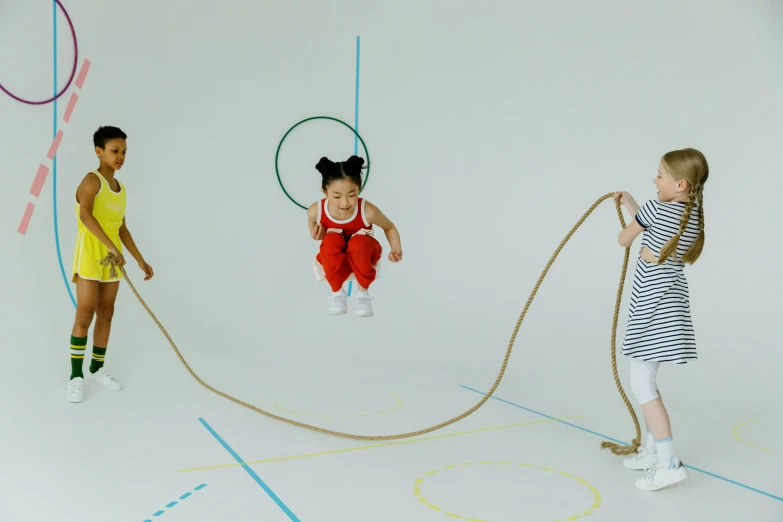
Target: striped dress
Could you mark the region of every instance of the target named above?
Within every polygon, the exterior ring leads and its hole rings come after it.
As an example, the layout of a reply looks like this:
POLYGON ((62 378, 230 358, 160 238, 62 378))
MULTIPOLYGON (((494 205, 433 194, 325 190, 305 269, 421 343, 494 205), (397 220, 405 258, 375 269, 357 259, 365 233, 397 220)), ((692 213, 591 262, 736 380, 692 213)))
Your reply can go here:
MULTIPOLYGON (((684 363, 697 358, 694 330, 690 313, 689 290, 684 271, 684 264, 681 259, 696 239, 699 233, 697 205, 694 205, 687 226, 679 241, 676 261, 672 255, 662 264, 649 263, 639 258, 636 265, 626 333, 621 353, 630 357, 648 361, 684 363)), ((646 246, 657 256, 667 241, 677 234, 686 204, 681 202, 661 202, 657 200, 649 200, 639 210, 634 218, 644 229, 641 247, 646 246)))

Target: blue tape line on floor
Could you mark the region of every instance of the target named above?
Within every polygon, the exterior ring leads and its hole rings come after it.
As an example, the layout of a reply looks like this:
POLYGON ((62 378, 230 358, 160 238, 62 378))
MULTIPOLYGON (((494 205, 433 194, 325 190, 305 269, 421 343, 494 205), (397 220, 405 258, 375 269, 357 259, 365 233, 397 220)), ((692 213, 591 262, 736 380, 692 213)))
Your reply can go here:
MULTIPOLYGON (((615 439, 574 424, 560 420, 548 415, 531 409, 526 407, 497 397, 493 395, 491 398, 510 405, 530 412, 556 421, 569 426, 617 443, 625 445, 629 445, 629 443, 615 439)), ((686 468, 711 476, 729 483, 783 502, 783 497, 777 496, 716 474, 711 472, 706 471, 696 467, 683 463, 686 468)), ((487 394, 464 385, 459 386, 465 389, 483 395, 487 394)))
POLYGON ((256 473, 245 462, 217 433, 203 418, 198 418, 202 424, 210 433, 243 468, 253 479, 267 494, 289 518, 294 522, 301 522, 286 505, 256 473))
MULTIPOLYGON (((159 517, 166 513, 166 510, 162 509, 152 514, 153 517, 159 517)), ((192 496, 192 492, 187 492, 182 495, 178 497, 181 500, 187 499, 188 497, 192 496)), ((165 507, 170 509, 179 503, 177 501, 173 501, 168 504, 165 507)), ((206 484, 200 484, 193 489, 199 491, 208 485, 206 484)), ((154 522, 148 519, 143 522, 154 522)))

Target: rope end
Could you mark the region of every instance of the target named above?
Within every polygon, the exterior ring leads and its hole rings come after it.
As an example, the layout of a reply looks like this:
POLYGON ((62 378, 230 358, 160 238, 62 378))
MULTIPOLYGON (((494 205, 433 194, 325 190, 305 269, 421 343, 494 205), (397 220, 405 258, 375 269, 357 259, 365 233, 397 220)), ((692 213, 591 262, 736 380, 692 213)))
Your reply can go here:
POLYGON ((110 265, 110 277, 115 278, 117 277, 116 263, 116 259, 115 255, 111 252, 110 252, 98 263, 103 266, 110 265))
POLYGON ((613 454, 622 456, 631 454, 636 453, 640 445, 640 439, 634 439, 630 445, 625 445, 617 444, 612 442, 604 441, 601 444, 601 449, 609 449, 613 454))

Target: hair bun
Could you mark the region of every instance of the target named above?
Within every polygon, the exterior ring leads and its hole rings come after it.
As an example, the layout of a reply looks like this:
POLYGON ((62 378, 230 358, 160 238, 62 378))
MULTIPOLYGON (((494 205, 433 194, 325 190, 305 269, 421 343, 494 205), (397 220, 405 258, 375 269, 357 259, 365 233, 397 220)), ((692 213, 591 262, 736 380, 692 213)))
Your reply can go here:
POLYGON ((315 168, 324 176, 326 175, 333 169, 334 163, 326 157, 322 157, 317 164, 315 168))
POLYGON ((349 166, 361 169, 364 164, 364 159, 355 155, 352 155, 346 162, 349 166))

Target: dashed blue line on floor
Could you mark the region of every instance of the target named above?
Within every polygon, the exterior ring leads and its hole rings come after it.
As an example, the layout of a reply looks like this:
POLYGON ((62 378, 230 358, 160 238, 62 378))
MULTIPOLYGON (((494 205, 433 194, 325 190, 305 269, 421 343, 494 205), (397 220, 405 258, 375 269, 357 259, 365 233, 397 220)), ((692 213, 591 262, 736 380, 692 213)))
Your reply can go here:
MULTIPOLYGON (((159 517, 165 514, 167 510, 161 509, 151 515, 154 517, 159 517)), ((177 498, 181 500, 187 499, 188 497, 192 496, 192 492, 187 492, 177 498)), ((170 509, 179 503, 177 501, 173 501, 168 504, 164 507, 170 509)), ((201 490, 207 486, 207 484, 201 484, 192 489, 197 491, 201 490)), ((143 522, 154 522, 148 519, 143 522)))

